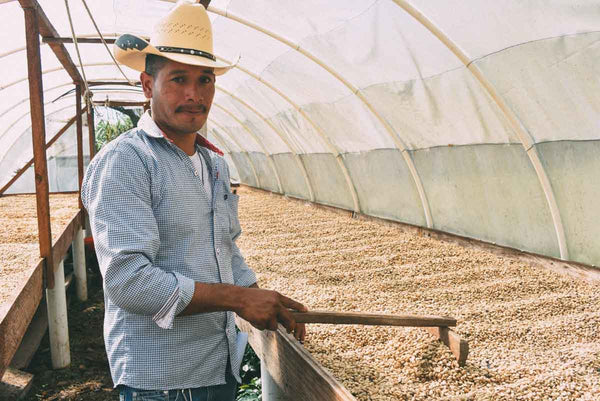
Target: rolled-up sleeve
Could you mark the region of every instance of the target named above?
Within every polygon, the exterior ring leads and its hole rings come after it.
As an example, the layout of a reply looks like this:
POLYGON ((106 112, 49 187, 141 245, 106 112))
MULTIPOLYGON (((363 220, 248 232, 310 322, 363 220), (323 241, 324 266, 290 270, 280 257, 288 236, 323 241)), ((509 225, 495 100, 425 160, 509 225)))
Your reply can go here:
POLYGON ((160 244, 160 238, 156 220, 152 208, 152 193, 150 172, 135 151, 120 145, 97 155, 87 170, 82 187, 82 200, 89 214, 96 252, 104 282, 104 291, 112 302, 129 313, 152 316, 157 325, 163 328, 172 328, 174 317, 182 311, 191 301, 194 290, 194 281, 178 273, 165 271, 155 265, 155 260, 160 244))

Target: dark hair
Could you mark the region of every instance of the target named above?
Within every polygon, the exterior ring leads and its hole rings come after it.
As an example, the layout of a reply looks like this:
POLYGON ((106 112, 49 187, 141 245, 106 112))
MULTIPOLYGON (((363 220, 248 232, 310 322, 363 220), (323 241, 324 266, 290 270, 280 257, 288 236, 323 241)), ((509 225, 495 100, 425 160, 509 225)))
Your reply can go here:
POLYGON ((145 72, 151 76, 155 76, 166 63, 167 59, 161 56, 153 54, 147 54, 145 62, 145 72))

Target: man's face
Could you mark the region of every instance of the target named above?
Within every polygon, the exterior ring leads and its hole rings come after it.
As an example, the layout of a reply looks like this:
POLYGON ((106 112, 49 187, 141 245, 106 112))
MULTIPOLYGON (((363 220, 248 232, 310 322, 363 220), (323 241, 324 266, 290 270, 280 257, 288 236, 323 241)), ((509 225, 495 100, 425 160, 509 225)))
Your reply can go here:
POLYGON ((153 76, 144 72, 140 75, 145 96, 152 99, 152 117, 160 128, 168 135, 178 135, 196 133, 206 122, 215 92, 215 76, 211 67, 194 66, 167 60, 161 69, 153 76))

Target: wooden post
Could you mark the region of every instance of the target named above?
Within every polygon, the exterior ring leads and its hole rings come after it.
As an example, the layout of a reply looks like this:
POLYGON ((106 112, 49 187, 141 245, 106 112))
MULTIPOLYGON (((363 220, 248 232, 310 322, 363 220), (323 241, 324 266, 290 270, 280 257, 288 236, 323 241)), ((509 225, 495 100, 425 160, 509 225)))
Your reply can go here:
POLYGON ((54 279, 55 285, 53 289, 46 289, 47 308, 48 316, 49 335, 52 365, 54 369, 58 369, 66 367, 70 365, 70 352, 68 326, 66 297, 66 293, 64 271, 64 264, 62 260, 58 265, 56 272, 54 272, 54 279))
POLYGON ((37 211, 39 244, 41 257, 45 260, 45 270, 46 288, 54 289, 54 270, 52 252, 52 246, 49 199, 49 190, 45 142, 45 118, 43 96, 43 83, 42 78, 38 20, 37 10, 33 8, 23 8, 25 19, 25 28, 26 36, 31 116, 32 124, 32 141, 33 145, 37 211))
POLYGON ((77 155, 78 177, 78 186, 79 194, 78 198, 79 204, 79 208, 82 209, 83 207, 81 196, 81 190, 84 172, 83 149, 82 119, 81 106, 81 85, 77 84, 76 87, 76 125, 77 147, 77 155))
MULTIPOLYGON (((18 0, 23 9, 24 8, 34 9, 37 15, 38 21, 38 29, 42 36, 46 38, 59 37, 58 33, 39 4, 37 0, 18 0)), ((76 66, 72 60, 64 44, 60 43, 49 43, 49 46, 55 54, 58 60, 75 83, 82 82, 82 78, 76 66)), ((0 0, 1 4, 4 0, 0 0)))
MULTIPOLYGON (((95 131, 94 114, 94 110, 92 102, 86 99, 87 107, 87 117, 89 140, 89 153, 90 163, 95 155, 96 151, 95 131)), ((92 236, 91 227, 89 221, 89 216, 85 212, 85 226, 86 230, 85 232, 85 236, 88 237, 92 236)))
POLYGON ((84 240, 83 229, 80 224, 76 229, 74 238, 72 244, 73 260, 77 298, 81 301, 86 301, 88 297, 87 292, 87 281, 86 266, 84 244, 84 240))
POLYGON ((93 106, 91 102, 87 102, 87 118, 89 137, 89 141, 90 161, 95 156, 96 152, 95 130, 94 119, 94 110, 93 106))
MULTIPOLYGON (((22 174, 26 172, 29 167, 34 163, 34 158, 31 158, 11 179, 11 180, 0 189, 0 196, 15 182, 22 174)), ((68 129, 75 121, 77 117, 72 117, 66 124, 54 137, 47 142, 45 148, 46 150, 56 142, 68 129)), ((85 107, 84 109, 80 112, 85 112, 85 107)))

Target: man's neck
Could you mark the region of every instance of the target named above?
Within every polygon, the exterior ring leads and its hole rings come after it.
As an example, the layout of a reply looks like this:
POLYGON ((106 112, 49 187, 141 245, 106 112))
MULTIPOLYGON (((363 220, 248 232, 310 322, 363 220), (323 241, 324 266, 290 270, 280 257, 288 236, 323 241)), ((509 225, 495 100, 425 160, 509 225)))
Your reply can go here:
POLYGON ((156 124, 165 136, 174 144, 182 150, 188 155, 191 156, 196 153, 196 148, 195 146, 197 133, 179 134, 170 133, 170 132, 161 127, 160 123, 155 120, 156 124))
POLYGON ((174 144, 182 150, 188 155, 191 156, 196 153, 196 148, 195 146, 197 133, 183 134, 172 134, 164 133, 172 142, 174 144))

